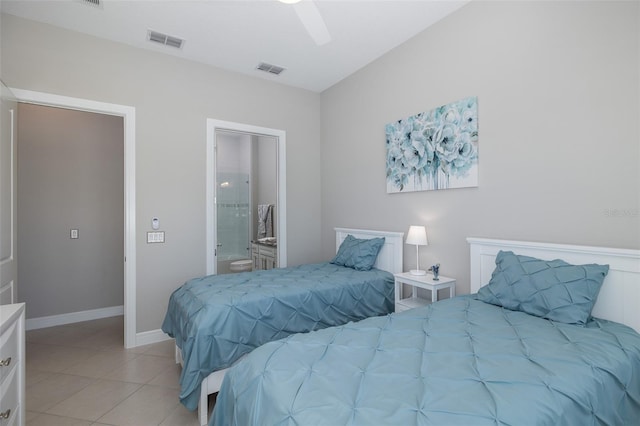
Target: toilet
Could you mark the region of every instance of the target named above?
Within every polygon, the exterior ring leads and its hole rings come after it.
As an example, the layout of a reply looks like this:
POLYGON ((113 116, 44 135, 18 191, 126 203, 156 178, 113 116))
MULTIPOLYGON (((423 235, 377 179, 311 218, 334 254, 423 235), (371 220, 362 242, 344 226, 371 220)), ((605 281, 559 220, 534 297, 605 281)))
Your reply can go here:
POLYGON ((246 259, 244 260, 240 260, 231 262, 230 265, 230 271, 233 272, 242 272, 251 271, 252 269, 252 265, 253 261, 250 259, 246 259))

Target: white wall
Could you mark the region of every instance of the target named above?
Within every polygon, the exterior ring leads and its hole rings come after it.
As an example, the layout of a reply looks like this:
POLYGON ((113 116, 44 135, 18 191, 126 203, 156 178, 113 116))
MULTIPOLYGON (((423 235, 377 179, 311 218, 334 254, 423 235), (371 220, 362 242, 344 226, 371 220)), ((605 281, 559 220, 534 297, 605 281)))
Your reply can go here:
POLYGON ((309 160, 320 157, 320 96, 312 92, 291 88, 165 55, 134 48, 7 15, 1 15, 2 80, 10 87, 136 107, 137 332, 159 329, 170 293, 187 279, 205 273, 205 187, 206 119, 210 118, 284 130, 287 134, 287 188, 288 264, 293 265, 319 259, 321 255, 320 245, 307 242, 320 240, 320 164, 309 160), (166 243, 147 245, 145 236, 155 215, 166 233, 166 243))
POLYGON ((247 134, 235 133, 218 131, 215 136, 216 140, 217 159, 216 166, 216 171, 224 173, 244 173, 248 175, 251 173, 251 135, 247 134))
MULTIPOLYGON (((476 236, 634 248, 640 248, 639 53, 639 2, 526 2, 474 1, 322 94, 322 186, 323 254, 333 253, 333 226, 362 227, 406 232, 410 224, 427 225, 430 245, 421 249, 421 266, 441 262, 441 274, 459 278, 458 292, 468 292, 469 256, 465 236, 476 236), (479 188, 395 194, 385 193, 385 124, 469 96, 479 96, 479 188)), ((405 245, 405 271, 415 266, 415 248, 405 245)))

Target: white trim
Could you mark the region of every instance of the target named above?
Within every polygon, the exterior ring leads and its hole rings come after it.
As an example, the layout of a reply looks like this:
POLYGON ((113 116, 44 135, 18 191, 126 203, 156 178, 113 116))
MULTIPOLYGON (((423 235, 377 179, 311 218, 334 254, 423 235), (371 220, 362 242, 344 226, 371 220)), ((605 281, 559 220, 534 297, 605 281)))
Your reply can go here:
MULTIPOLYGON (((8 210, 10 226, 9 232, 10 246, 8 256, 0 260, 0 305, 7 303, 6 294, 9 294, 8 303, 17 303, 17 291, 16 287, 17 273, 16 250, 16 218, 17 214, 16 191, 16 169, 17 161, 16 156, 17 152, 16 127, 16 112, 14 108, 9 108, 10 129, 9 134, 9 145, 10 177, 9 182, 10 190, 9 194, 10 200, 10 205, 8 210)), ((5 206, 2 212, 8 212, 5 206)), ((15 103, 12 97, 10 102, 15 103)), ((4 234, 1 238, 7 238, 4 234)))
POLYGON ((609 272, 605 278, 592 313, 596 317, 618 322, 629 326, 640 332, 640 268, 640 250, 608 248, 548 243, 513 241, 479 238, 466 238, 470 245, 470 293, 475 293, 484 285, 488 283, 495 268, 495 257, 500 250, 511 251, 517 254, 534 257, 546 260, 561 259, 572 264, 586 264, 593 263, 609 265, 609 272))
POLYGON ((16 184, 15 180, 16 174, 16 139, 15 135, 16 131, 15 116, 15 111, 12 107, 9 111, 10 117, 10 148, 9 152, 10 164, 10 221, 10 248, 8 257, 0 259, 0 266, 15 261, 15 254, 14 252, 16 247, 15 234, 16 225, 15 221, 16 211, 16 184))
POLYGON ((245 124, 211 119, 207 119, 206 154, 206 274, 212 274, 216 273, 215 250, 216 233, 215 224, 215 133, 217 129, 258 135, 271 136, 277 138, 278 154, 278 173, 277 218, 278 222, 277 231, 278 235, 277 258, 279 267, 286 267, 287 263, 287 244, 286 209, 286 132, 282 130, 261 127, 245 124))
POLYGON ((123 315, 124 311, 124 306, 117 306, 69 313, 36 318, 26 319, 26 330, 32 330, 80 322, 93 320, 123 315))
POLYGON ((155 329, 157 330, 152 330, 144 332, 137 333, 136 338, 136 346, 142 346, 150 344, 162 342, 168 340, 173 339, 165 333, 160 329, 155 329))
POLYGON ((17 303, 17 300, 15 288, 15 280, 10 280, 7 284, 0 287, 0 305, 9 304, 13 304, 17 303), (6 298, 5 294, 9 294, 8 299, 6 298))
POLYGON ((136 254, 135 221, 136 206, 135 195, 135 107, 120 105, 26 90, 10 88, 18 102, 28 103, 73 109, 123 117, 124 125, 124 150, 125 172, 124 180, 125 204, 125 246, 124 254, 125 258, 124 277, 124 347, 129 348, 136 346, 136 254))

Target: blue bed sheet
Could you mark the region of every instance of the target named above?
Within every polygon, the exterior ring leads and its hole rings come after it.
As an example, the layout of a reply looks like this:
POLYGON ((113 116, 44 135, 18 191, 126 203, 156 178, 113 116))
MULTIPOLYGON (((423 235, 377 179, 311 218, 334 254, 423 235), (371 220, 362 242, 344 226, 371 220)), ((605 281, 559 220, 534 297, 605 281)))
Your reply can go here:
POLYGON ((613 322, 594 319, 584 327, 554 322, 481 302, 468 295, 441 301, 426 307, 288 338, 262 346, 229 370, 219 392, 210 426, 253 425, 500 425, 637 425, 640 420, 640 335, 630 328, 613 322))
POLYGON ((174 338, 183 355, 184 363, 180 379, 180 400, 189 410, 197 408, 201 381, 212 372, 228 367, 241 357, 264 343, 283 338, 291 334, 311 331, 392 312, 394 303, 394 280, 392 274, 380 270, 360 271, 328 263, 320 263, 273 270, 212 276, 190 280, 171 295, 162 330, 174 338))

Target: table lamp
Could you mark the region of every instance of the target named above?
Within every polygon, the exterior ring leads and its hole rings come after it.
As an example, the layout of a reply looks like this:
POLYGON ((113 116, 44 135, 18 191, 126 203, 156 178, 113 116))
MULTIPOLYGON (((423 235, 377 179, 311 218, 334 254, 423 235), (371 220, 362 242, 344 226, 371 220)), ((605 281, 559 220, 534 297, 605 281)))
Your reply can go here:
POLYGON ((416 265, 417 265, 415 270, 410 270, 410 274, 415 275, 426 275, 426 271, 419 268, 419 246, 424 246, 428 245, 426 230, 425 226, 410 226, 407 236, 406 240, 406 244, 415 245, 416 247, 416 265))

